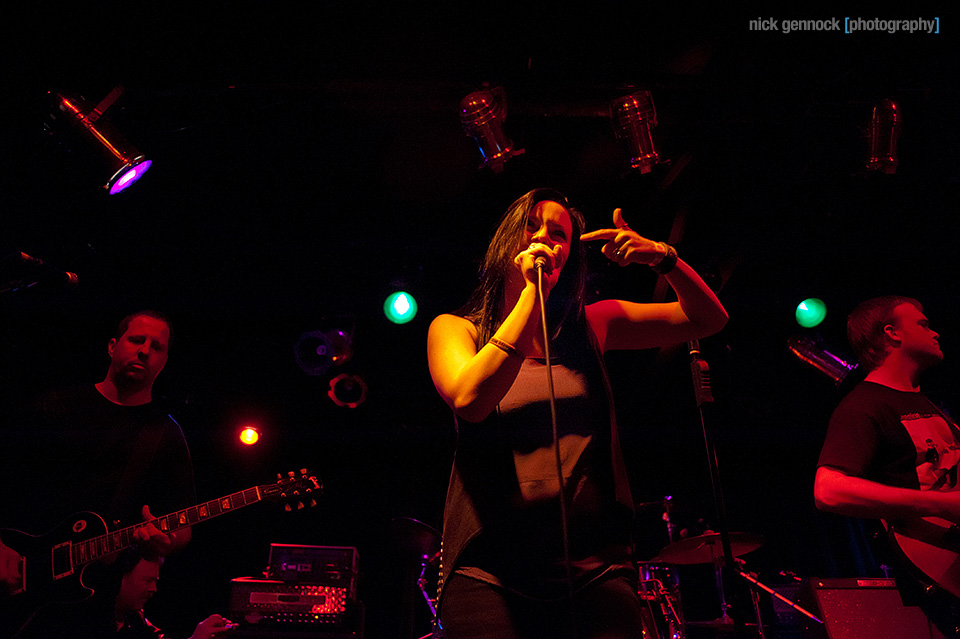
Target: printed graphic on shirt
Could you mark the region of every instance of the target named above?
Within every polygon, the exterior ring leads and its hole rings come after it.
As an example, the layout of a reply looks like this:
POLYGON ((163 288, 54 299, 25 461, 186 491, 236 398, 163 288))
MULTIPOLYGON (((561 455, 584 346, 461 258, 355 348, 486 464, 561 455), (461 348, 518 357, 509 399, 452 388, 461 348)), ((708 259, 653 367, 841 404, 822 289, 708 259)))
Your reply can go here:
POLYGON ((954 490, 958 483, 958 465, 960 465, 960 449, 953 431, 948 423, 940 415, 923 415, 914 413, 901 416, 901 421, 914 443, 916 450, 916 468, 921 489, 926 490, 954 490))

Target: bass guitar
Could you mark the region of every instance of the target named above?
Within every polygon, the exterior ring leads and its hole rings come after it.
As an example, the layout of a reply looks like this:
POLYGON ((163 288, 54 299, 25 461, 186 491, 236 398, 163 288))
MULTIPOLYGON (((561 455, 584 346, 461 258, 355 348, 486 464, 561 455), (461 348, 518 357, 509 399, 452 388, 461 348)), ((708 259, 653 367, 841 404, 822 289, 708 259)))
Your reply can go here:
POLYGON ((934 517, 927 517, 914 521, 883 522, 888 532, 909 562, 925 576, 956 597, 960 599, 960 528, 946 520, 934 517))

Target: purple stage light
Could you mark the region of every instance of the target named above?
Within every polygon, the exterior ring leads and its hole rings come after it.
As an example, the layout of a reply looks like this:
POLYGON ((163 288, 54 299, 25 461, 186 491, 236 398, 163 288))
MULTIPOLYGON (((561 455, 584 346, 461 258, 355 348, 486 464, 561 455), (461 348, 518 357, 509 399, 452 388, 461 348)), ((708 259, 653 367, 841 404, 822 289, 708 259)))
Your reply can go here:
POLYGON ((152 160, 145 160, 141 157, 134 160, 135 164, 121 168, 115 175, 115 179, 111 179, 108 184, 109 188, 109 194, 112 195, 119 193, 133 184, 143 176, 152 164, 152 160))

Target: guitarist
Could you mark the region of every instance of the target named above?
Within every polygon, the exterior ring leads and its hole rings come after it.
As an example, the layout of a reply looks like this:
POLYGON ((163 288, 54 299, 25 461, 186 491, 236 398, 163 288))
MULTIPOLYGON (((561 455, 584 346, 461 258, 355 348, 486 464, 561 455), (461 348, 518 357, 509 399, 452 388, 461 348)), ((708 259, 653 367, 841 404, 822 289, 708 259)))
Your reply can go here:
MULTIPOLYGON (((855 308, 847 320, 848 339, 859 360, 869 373, 841 402, 830 419, 827 436, 820 458, 813 491, 819 509, 857 518, 881 519, 894 529, 932 517, 945 521, 942 530, 960 522, 960 493, 957 474, 960 457, 960 433, 956 424, 920 391, 920 376, 927 368, 943 360, 937 333, 931 329, 920 302, 907 297, 889 296, 867 300, 855 308)), ((907 604, 919 605, 947 637, 956 637, 960 620, 958 599, 928 576, 930 569, 918 570, 908 562, 910 570, 898 571, 898 584, 907 604)), ((894 548, 895 554, 906 560, 906 554, 894 548)))
MULTIPOLYGON (((185 508, 196 502, 192 465, 189 450, 179 425, 153 401, 154 382, 166 364, 172 337, 170 321, 155 311, 140 311, 124 318, 106 348, 110 361, 105 378, 99 383, 47 395, 32 414, 0 432, 0 472, 13 471, 4 481, 9 488, 0 502, 0 527, 17 529, 34 535, 48 532, 73 512, 93 511, 103 518, 109 530, 152 519, 151 511, 160 514, 185 508)), ((167 535, 151 524, 137 530, 137 542, 145 551, 163 556, 181 548, 191 540, 189 527, 167 535)), ((3 546, 0 538, 0 588, 15 593, 21 585, 17 549, 3 546)), ((84 584, 113 596, 119 590, 119 583, 91 584, 92 576, 84 573, 84 584)), ((4 605, 20 603, 16 594, 4 605)))

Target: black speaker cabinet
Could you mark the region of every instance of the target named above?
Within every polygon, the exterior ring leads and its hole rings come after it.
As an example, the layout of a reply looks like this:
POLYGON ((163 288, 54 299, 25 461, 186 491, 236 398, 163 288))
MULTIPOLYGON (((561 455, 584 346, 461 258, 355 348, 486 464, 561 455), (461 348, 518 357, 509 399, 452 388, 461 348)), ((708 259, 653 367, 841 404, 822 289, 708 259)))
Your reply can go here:
POLYGON ((928 622, 927 618, 920 608, 913 606, 904 606, 893 579, 867 579, 855 578, 833 579, 811 579, 806 581, 800 591, 799 604, 822 620, 822 625, 804 619, 803 637, 807 639, 944 639, 944 635, 928 622))

